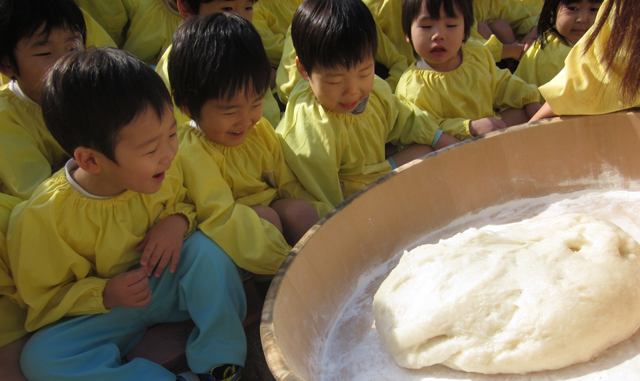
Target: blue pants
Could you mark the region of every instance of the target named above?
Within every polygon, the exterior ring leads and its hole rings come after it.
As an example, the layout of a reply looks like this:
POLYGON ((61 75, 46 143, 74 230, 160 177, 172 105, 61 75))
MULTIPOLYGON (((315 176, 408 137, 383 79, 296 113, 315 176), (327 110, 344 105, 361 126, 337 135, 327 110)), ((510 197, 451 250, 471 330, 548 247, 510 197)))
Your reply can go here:
POLYGON ((169 265, 159 278, 152 276, 149 283, 152 293, 152 300, 148 306, 141 308, 129 308, 117 307, 105 314, 86 315, 65 320, 42 328, 28 341, 21 355, 21 365, 23 372, 29 380, 136 380, 175 380, 175 375, 159 365, 144 359, 137 358, 121 366, 121 358, 140 342, 148 327, 161 322, 177 322, 193 319, 196 326, 188 339, 186 354, 190 369, 197 373, 204 373, 221 364, 244 365, 246 354, 246 339, 242 324, 246 311, 246 300, 242 282, 235 264, 220 247, 202 233, 198 231, 185 241, 176 271, 172 275, 168 270, 169 265))

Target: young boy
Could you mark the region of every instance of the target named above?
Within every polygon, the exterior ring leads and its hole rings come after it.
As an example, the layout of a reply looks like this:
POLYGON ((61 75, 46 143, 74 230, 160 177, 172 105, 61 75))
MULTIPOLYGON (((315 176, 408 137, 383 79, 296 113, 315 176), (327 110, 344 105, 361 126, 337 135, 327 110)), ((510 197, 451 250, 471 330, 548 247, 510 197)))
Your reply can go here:
POLYGON ((140 358, 121 365, 121 358, 140 341, 148 327, 160 322, 174 322, 192 319, 196 326, 189 339, 186 351, 189 367, 203 379, 237 378, 246 357, 246 340, 241 322, 246 312, 246 303, 240 275, 232 260, 210 239, 198 231, 185 240, 195 229, 195 208, 187 201, 187 192, 177 165, 171 165, 177 150, 176 124, 171 111, 171 98, 160 78, 143 62, 124 51, 103 48, 77 52, 60 60, 52 70, 43 86, 42 104, 46 125, 63 147, 74 156, 63 169, 36 190, 30 200, 16 207, 12 215, 8 234, 9 262, 16 286, 28 309, 25 327, 29 332, 44 327, 34 334, 24 348, 20 365, 29 380, 175 380, 176 376, 161 366, 140 358))
POLYGON ((297 66, 304 81, 300 81, 293 91, 283 119, 277 130, 285 142, 283 149, 286 160, 305 188, 318 199, 335 207, 354 193, 393 169, 432 151, 456 142, 456 138, 442 133, 426 113, 395 98, 388 84, 374 76, 374 60, 377 44, 375 23, 369 9, 359 0, 307 0, 297 9, 291 28, 294 45, 298 53, 297 66), (420 143, 409 147, 385 160, 385 143, 402 144, 420 143))
POLYGON ((0 192, 13 195, 24 200, 28 199, 37 186, 63 165, 70 156, 60 146, 45 127, 40 106, 40 88, 43 77, 59 58, 71 51, 82 49, 84 45, 86 30, 82 12, 72 0, 3 0, 0 4, 0 72, 13 80, 0 89, 0 192))
MULTIPOLYGON (((215 13, 231 13, 236 14, 244 18, 250 22, 253 20, 253 6, 257 0, 236 0, 232 1, 226 0, 177 0, 177 4, 181 15, 185 18, 196 15, 205 15, 215 13)), ((280 120, 280 108, 272 93, 268 91, 263 100, 263 115, 275 128, 280 120)), ((171 87, 168 74, 168 66, 169 56, 172 48, 170 45, 158 63, 156 71, 161 77, 171 92, 171 87)), ((191 120, 179 107, 174 107, 174 115, 179 126, 183 125, 191 120)))
MULTIPOLYGON (((331 209, 327 204, 320 203, 303 188, 285 162, 277 136, 270 124, 261 118, 262 98, 268 90, 270 66, 259 35, 250 22, 236 15, 219 13, 186 20, 176 31, 173 48, 170 55, 169 72, 176 104, 193 117, 193 121, 184 127, 180 150, 187 152, 190 160, 201 164, 198 168, 184 168, 186 187, 193 191, 189 193, 196 204, 209 195, 196 193, 191 187, 191 180, 199 182, 217 169, 231 189, 237 203, 256 211, 245 223, 255 229, 261 229, 264 219, 274 225, 292 246, 325 214, 331 209)), ((279 242, 282 238, 275 229, 270 228, 272 240, 279 242)), ((242 258, 244 253, 230 253, 231 258, 242 258)))

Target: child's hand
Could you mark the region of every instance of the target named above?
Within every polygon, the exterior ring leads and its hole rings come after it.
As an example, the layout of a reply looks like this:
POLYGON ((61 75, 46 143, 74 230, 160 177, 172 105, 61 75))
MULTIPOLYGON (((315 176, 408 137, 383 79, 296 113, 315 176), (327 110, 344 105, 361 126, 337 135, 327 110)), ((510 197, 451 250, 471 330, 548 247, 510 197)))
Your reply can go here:
POLYGON ((526 52, 533 44, 534 43, 537 36, 537 26, 534 26, 530 31, 522 40, 522 44, 524 44, 524 52, 526 52))
POLYGON ((501 120, 494 117, 489 117, 471 121, 469 124, 469 130, 472 136, 476 136, 501 129, 506 128, 506 124, 501 120))
POLYGON ((459 140, 453 136, 446 134, 443 133, 438 140, 434 148, 436 150, 455 144, 459 142, 459 140))
POLYGON ((120 274, 107 281, 103 294, 103 303, 106 309, 111 309, 117 306, 131 308, 138 308, 146 306, 150 303, 152 296, 149 287, 149 280, 147 276, 145 267, 139 269, 120 274))
POLYGON ((539 111, 542 106, 542 104, 538 102, 528 103, 524 108, 526 113, 529 118, 531 118, 539 111))
POLYGON ((185 216, 178 214, 167 216, 160 221, 148 231, 145 237, 134 249, 143 252, 140 262, 141 266, 146 269, 146 275, 150 277, 155 267, 155 276, 159 277, 171 259, 170 273, 173 273, 176 268, 180 255, 185 233, 188 231, 189 224, 185 216))

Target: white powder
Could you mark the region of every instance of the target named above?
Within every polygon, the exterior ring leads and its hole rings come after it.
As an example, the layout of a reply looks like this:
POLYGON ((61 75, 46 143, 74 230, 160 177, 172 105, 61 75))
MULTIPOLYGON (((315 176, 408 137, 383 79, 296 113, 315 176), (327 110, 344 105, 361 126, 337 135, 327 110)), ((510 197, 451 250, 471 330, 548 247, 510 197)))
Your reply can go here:
MULTIPOLYGON (((382 282, 396 265, 404 249, 390 260, 359 278, 358 286, 338 318, 326 342, 322 362, 322 380, 436 380, 440 381, 455 380, 599 380, 636 380, 640 378, 640 333, 634 334, 631 338, 608 349, 596 358, 588 362, 557 370, 528 374, 524 376, 510 375, 486 375, 456 371, 440 365, 432 366, 417 370, 411 370, 398 367, 382 346, 375 329, 372 308, 373 297, 382 282)), ((640 192, 620 190, 602 191, 587 190, 568 194, 555 194, 540 198, 519 200, 488 208, 476 214, 463 216, 445 227, 428 235, 406 250, 425 243, 437 243, 471 227, 500 231, 510 224, 528 219, 556 216, 568 213, 585 213, 601 219, 608 220, 619 226, 640 243, 640 192)))

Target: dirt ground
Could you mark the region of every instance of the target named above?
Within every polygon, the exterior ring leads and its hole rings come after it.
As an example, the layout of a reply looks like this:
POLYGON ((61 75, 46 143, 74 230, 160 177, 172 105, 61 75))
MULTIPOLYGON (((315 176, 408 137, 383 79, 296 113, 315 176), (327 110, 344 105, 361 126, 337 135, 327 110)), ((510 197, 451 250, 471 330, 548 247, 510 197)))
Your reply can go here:
POLYGON ((242 381, 270 381, 275 380, 268 368, 262 348, 260 337, 260 320, 254 322, 245 328, 248 343, 247 358, 242 376, 242 381))

